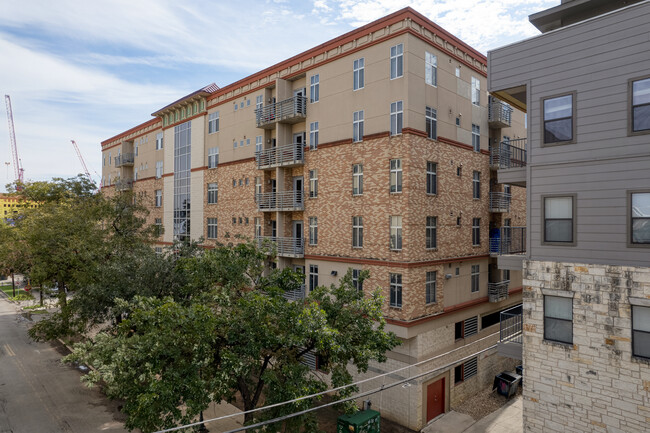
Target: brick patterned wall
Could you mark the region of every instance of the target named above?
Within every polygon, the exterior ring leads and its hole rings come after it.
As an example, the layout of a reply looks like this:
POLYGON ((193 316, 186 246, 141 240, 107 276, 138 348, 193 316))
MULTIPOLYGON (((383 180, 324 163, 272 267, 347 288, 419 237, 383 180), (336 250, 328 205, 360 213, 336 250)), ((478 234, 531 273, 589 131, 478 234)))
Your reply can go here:
POLYGON ((524 261, 524 424, 526 432, 636 432, 647 431, 650 420, 650 361, 631 356, 631 314, 630 297, 650 299, 650 268, 645 268, 534 261, 524 261), (573 294, 573 345, 544 341, 544 297, 542 291, 548 295, 561 290, 573 294))

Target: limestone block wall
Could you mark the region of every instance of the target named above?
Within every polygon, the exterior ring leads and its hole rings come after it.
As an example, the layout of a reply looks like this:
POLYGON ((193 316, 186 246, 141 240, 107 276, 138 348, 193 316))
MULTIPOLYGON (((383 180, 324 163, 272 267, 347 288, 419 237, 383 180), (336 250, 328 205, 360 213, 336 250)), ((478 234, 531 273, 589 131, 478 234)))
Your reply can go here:
POLYGON ((650 304, 650 268, 535 261, 525 261, 523 298, 524 330, 523 362, 524 368, 524 427, 526 432, 647 432, 650 424, 650 360, 632 356, 631 302, 650 304), (555 343, 544 339, 544 295, 558 295, 573 298, 573 344, 555 343))

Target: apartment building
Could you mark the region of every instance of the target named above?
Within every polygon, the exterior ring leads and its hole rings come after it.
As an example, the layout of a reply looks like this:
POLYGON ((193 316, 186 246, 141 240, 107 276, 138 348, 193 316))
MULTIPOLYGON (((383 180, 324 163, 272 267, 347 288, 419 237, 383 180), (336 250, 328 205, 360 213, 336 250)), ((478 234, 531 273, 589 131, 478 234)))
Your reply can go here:
POLYGON ((492 381, 494 374, 515 362, 486 349, 495 343, 500 311, 521 303, 521 260, 506 261, 511 248, 525 224, 525 189, 496 182, 496 167, 516 158, 499 151, 503 145, 522 150, 526 135, 523 113, 487 95, 487 58, 415 11, 408 7, 224 87, 209 85, 154 112, 152 119, 102 142, 103 190, 109 193, 129 188, 151 208, 150 220, 162 228, 157 247, 171 244, 176 239, 203 238, 206 245, 239 241, 237 235, 277 245, 278 258, 269 266, 290 267, 305 274, 305 288, 286 296, 298 300, 316 286, 334 284, 351 268, 359 289, 368 292, 380 288, 385 298, 384 314, 391 329, 404 343, 388 354, 389 362, 375 365, 361 378, 413 365, 437 355, 442 356, 389 377, 407 377, 442 366, 438 371, 373 397, 373 405, 385 416, 416 430, 492 381), (356 278, 363 269, 371 274, 361 285, 356 278))
POLYGON ((22 209, 29 208, 34 208, 38 205, 32 202, 27 202, 20 198, 16 197, 6 194, 0 193, 0 217, 4 223, 13 224, 13 218, 20 213, 22 209))
POLYGON ((530 16, 530 21, 544 34, 489 52, 489 91, 528 113, 527 167, 499 170, 498 179, 517 177, 527 186, 528 235, 524 271, 523 314, 524 424, 525 432, 647 432, 650 419, 650 79, 650 1, 583 1, 573 0, 530 16))

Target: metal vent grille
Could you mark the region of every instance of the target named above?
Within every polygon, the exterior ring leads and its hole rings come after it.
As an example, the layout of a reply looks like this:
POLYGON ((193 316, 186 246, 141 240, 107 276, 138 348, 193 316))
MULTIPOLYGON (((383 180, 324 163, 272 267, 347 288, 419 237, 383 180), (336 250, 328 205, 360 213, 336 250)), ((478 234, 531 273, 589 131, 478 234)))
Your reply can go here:
POLYGON ((464 364, 464 379, 467 379, 476 375, 477 375, 477 367, 478 359, 477 357, 469 360, 464 364))
POLYGON ((476 335, 478 332, 478 316, 476 316, 465 320, 464 333, 465 337, 470 337, 468 336, 476 335))
POLYGON ((310 351, 305 354, 304 354, 302 358, 303 358, 302 363, 306 365, 312 370, 316 370, 317 366, 317 359, 316 354, 312 351, 310 351))

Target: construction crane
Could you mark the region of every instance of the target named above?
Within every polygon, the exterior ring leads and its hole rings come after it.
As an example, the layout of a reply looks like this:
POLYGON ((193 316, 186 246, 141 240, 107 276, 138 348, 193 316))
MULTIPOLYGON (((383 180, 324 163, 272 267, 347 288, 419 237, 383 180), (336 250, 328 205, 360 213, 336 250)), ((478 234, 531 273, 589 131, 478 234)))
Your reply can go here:
POLYGON ((15 179, 19 184, 23 184, 23 174, 24 170, 20 159, 18 153, 15 134, 13 114, 12 111, 11 100, 9 95, 5 95, 5 99, 8 122, 9 127, 10 141, 11 150, 13 158, 14 171, 15 179))
POLYGON ((84 159, 77 144, 75 140, 71 140, 71 142, 80 161, 84 170, 84 172, 90 181, 95 185, 96 185, 90 174, 84 159))

